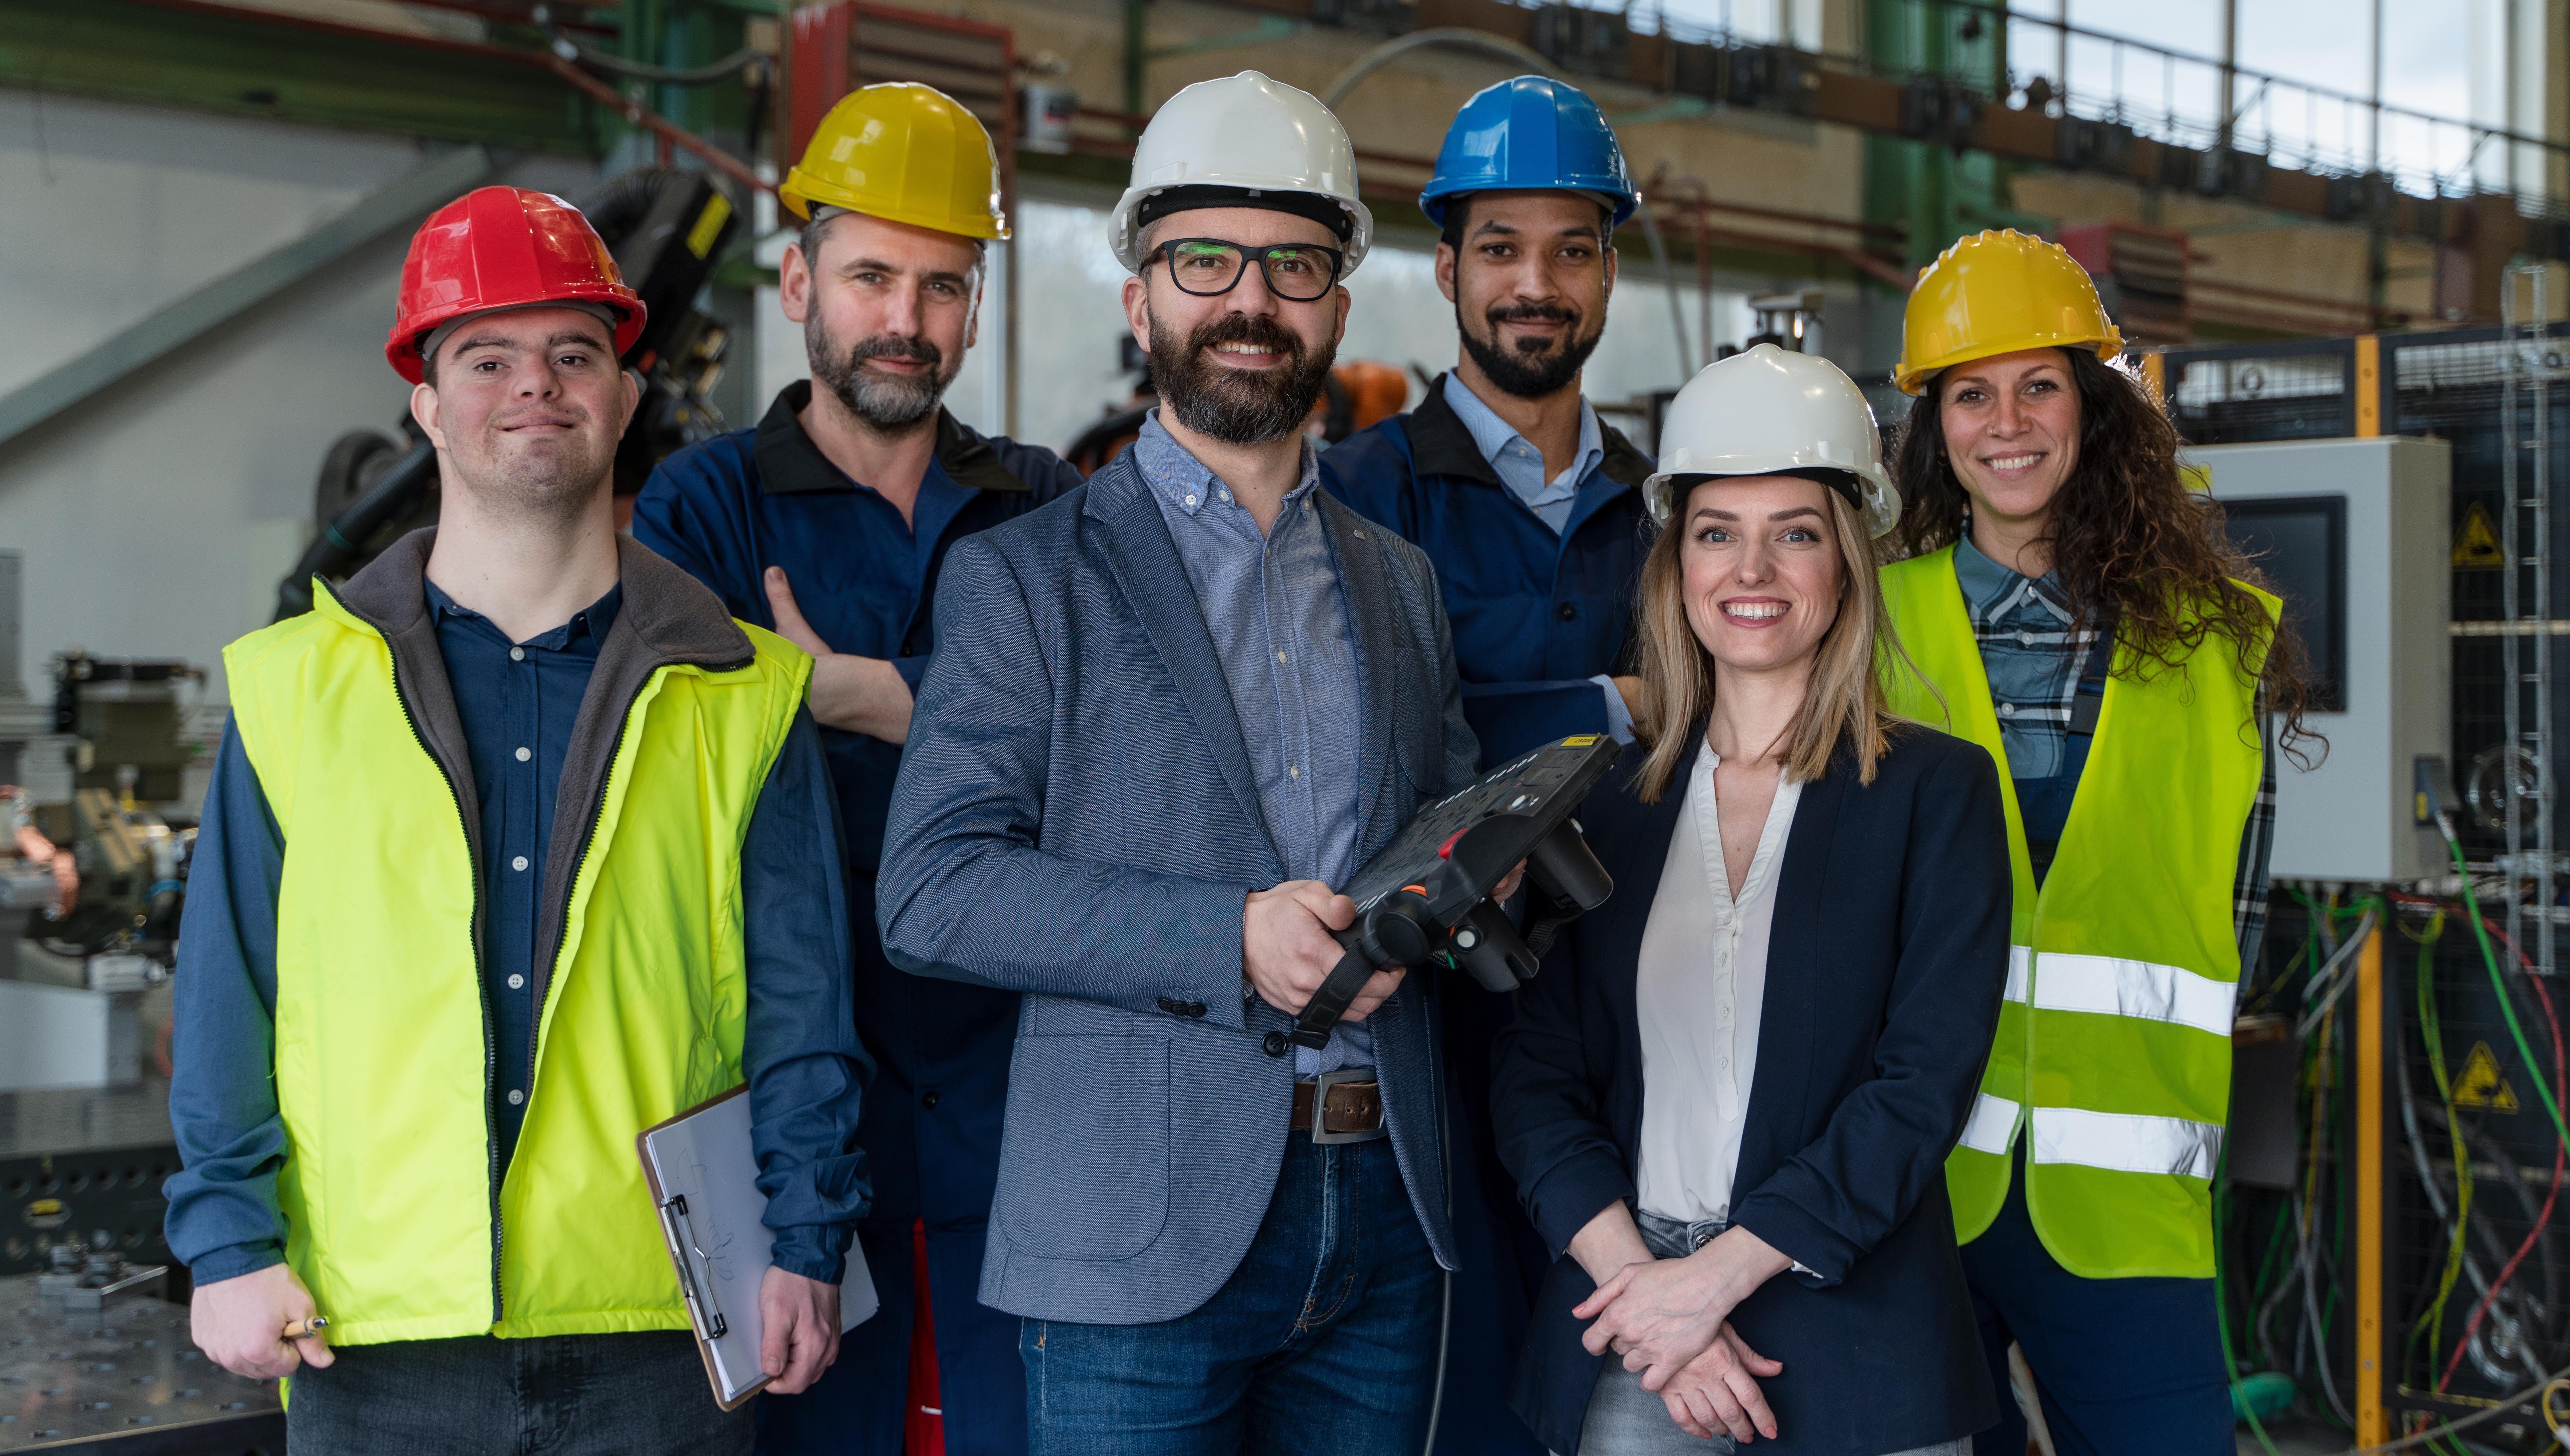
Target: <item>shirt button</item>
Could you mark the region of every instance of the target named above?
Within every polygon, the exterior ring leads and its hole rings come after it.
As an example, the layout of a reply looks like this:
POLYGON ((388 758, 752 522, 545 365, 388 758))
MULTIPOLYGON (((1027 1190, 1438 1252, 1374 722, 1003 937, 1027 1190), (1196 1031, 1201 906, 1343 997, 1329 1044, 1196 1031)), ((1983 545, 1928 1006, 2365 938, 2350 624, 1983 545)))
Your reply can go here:
POLYGON ((1575 620, 1577 613, 1575 605, 1569 602, 1561 602, 1556 609, 1556 616, 1563 621, 1575 620))
POLYGON ((1276 654, 1277 661, 1281 664, 1289 662, 1288 655, 1286 651, 1279 649, 1276 654))
POLYGON ((531 761, 532 753, 530 748, 522 746, 515 751, 515 757, 520 763, 531 761))
POLYGON ((2033 645, 2035 641, 2035 635, 2030 632, 2021 632, 2016 635, 2020 645, 2029 646, 2033 645))
POLYGON ((1720 1058, 1718 1061, 1718 1068, 1727 1070, 1729 1063, 1727 1058, 1720 1058))
POLYGON ((933 1110, 938 1106, 941 1099, 938 1091, 932 1089, 924 1092, 921 1098, 921 1105, 925 1109, 933 1110))
POLYGON ((525 1099, 525 1092, 520 1089, 512 1089, 508 1094, 508 1101, 513 1106, 522 1105, 525 1099))
POLYGON ((1217 499, 1223 503, 1228 504, 1232 499, 1227 491, 1217 491, 1217 499))
POLYGON ((2000 703, 1997 708, 1997 715, 2006 718, 2012 718, 2016 712, 2016 706, 2012 703, 2000 703))
POLYGON ((529 857, 519 856, 512 859, 512 869, 517 872, 525 872, 529 867, 529 857))
POLYGON ((526 655, 524 647, 512 646, 509 654, 512 661, 523 661, 526 655))
POLYGON ((1289 765, 1289 779, 1299 780, 1299 766, 1289 765))
POLYGON ((507 986, 512 990, 523 989, 525 980, 524 974, 514 973, 507 978, 507 986))
POLYGON ((1190 508, 1194 507, 1197 503, 1197 497, 1191 493, 1183 497, 1183 504, 1190 508))

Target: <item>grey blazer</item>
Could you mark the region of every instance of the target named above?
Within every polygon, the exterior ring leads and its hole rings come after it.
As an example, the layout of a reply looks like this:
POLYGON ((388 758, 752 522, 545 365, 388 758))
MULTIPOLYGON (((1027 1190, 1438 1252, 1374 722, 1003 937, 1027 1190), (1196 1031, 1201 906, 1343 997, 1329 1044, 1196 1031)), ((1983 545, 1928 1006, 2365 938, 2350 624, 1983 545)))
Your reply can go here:
MULTIPOLYGON (((954 544, 936 600, 936 638, 889 811, 878 886, 879 923, 890 960, 904 969, 1024 992, 980 1300, 1010 1313, 1082 1322, 1149 1323, 1189 1313, 1217 1291, 1251 1246, 1281 1170, 1292 1091, 1286 1015, 1241 993, 1243 898, 1288 878, 1266 825, 1230 692, 1175 546, 1128 451, 1059 502, 954 544)), ((1476 763, 1438 586, 1424 554, 1323 494, 1317 496, 1350 613, 1362 700, 1360 861, 1390 841, 1422 804, 1471 782, 1476 763)), ((1417 974, 1370 1019, 1394 1151, 1440 1264, 1457 1267, 1446 1215, 1444 1123, 1427 975, 1417 974)))

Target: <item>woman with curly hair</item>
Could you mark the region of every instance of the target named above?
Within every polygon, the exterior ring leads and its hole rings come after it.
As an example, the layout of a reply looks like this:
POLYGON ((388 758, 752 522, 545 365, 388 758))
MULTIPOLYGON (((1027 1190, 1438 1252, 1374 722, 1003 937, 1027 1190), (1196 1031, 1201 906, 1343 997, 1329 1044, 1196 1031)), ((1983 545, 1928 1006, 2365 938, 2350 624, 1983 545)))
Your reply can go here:
MULTIPOLYGON (((1905 504, 1897 542, 1906 558, 1882 569, 1882 587, 1905 654, 1882 664, 1894 710, 1984 745, 2003 770, 2013 884, 2010 966, 1998 1034, 1946 1181, 1992 1379, 2007 1388, 2009 1344, 2022 1347, 2060 1456, 2210 1456, 2231 1451, 2233 1420, 2216 1307, 2210 1195, 2227 1117, 2236 985, 2263 932, 2278 737, 2297 743, 2305 690, 2276 599, 2224 533, 2220 511, 2181 476, 2176 432, 2146 383, 2111 364, 2123 347, 2086 274, 2060 247, 2010 230, 1960 239, 1923 275, 1909 305, 1898 386, 1918 397, 1892 464, 1905 504)), ((2025 1425, 2012 1408, 1975 1451, 2023 1456, 2025 1425)))

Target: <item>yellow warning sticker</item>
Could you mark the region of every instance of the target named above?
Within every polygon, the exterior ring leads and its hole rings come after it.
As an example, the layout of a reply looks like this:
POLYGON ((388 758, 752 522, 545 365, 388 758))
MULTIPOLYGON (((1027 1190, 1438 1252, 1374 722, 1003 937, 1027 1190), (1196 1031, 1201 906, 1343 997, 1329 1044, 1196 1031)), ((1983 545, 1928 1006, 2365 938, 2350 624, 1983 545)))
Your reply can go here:
POLYGON ((2515 1114, 2521 1109, 2518 1099, 2502 1076, 2490 1045, 2486 1042, 2475 1042, 2464 1067, 2452 1087, 2452 1102, 2455 1107, 2466 1109, 2485 1109, 2504 1114, 2515 1114))
POLYGON ((1570 747, 1583 747, 1590 746, 1599 741, 1600 735, 1591 734, 1568 737, 1561 741, 1561 746, 1570 747))
POLYGON ((711 193, 705 206, 692 226, 685 240, 691 254, 699 258, 705 257, 731 214, 731 205, 723 193, 717 190, 711 193))
POLYGON ((2455 569, 2493 569, 2505 566, 2505 557, 2498 535, 2488 512, 2480 502, 2474 502, 2469 507, 2464 521, 2455 534, 2451 549, 2450 565, 2455 569))

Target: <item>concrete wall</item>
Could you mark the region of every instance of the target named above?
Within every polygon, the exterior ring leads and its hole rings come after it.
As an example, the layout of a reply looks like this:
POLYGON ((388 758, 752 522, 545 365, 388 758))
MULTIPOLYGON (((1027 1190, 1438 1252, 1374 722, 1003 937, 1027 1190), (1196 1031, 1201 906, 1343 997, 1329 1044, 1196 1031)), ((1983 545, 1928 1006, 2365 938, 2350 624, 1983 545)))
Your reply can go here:
MULTIPOLYGON (((315 473, 330 441, 351 428, 395 429, 408 391, 381 358, 408 229, 399 229, 222 335, 200 342, 75 413, 0 447, 0 546, 25 551, 24 654, 33 689, 52 654, 76 643, 102 654, 181 657, 218 670, 221 645, 266 620, 275 582, 308 540, 315 473)), ((423 163, 421 147, 403 140, 0 90, 0 394, 19 386, 200 285, 300 235, 423 163)), ((503 180, 576 194, 596 177, 585 160, 524 160, 503 180)))

